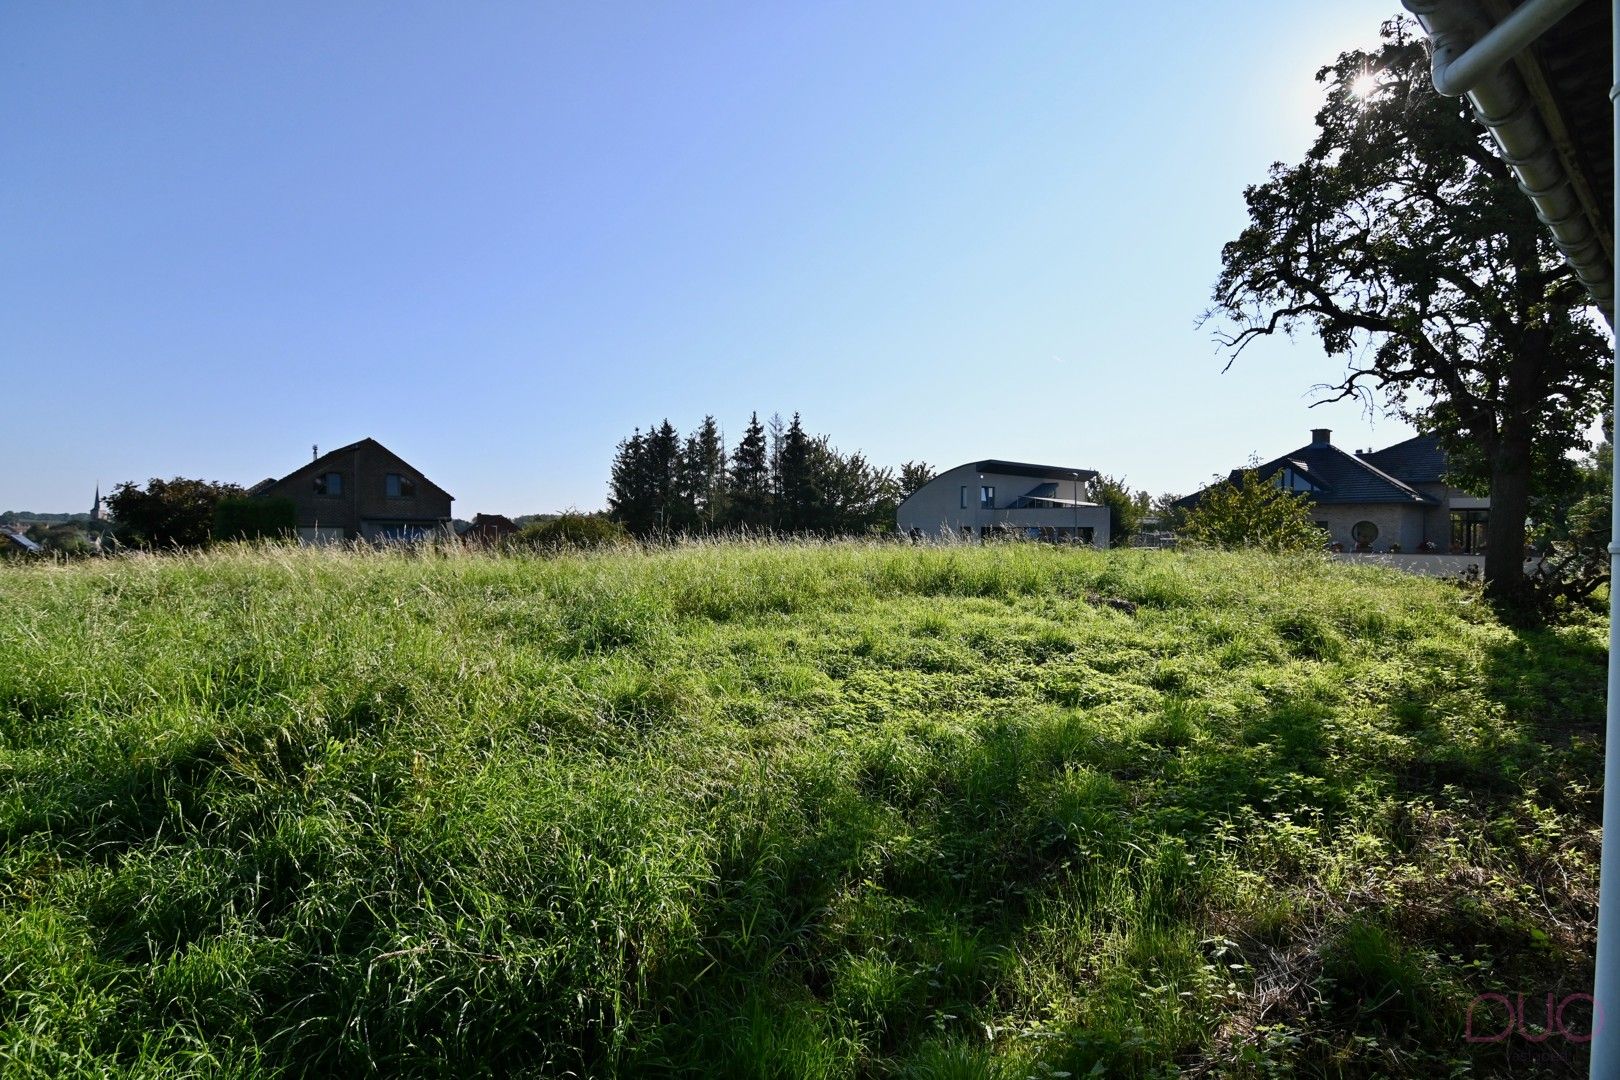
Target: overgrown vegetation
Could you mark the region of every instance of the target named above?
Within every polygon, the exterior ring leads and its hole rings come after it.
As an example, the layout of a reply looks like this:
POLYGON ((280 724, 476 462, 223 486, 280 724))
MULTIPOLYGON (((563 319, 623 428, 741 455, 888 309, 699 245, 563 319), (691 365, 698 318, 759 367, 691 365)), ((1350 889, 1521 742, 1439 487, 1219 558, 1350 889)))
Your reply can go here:
POLYGON ((1465 1043, 1467 1003, 1482 992, 1567 995, 1590 987, 1604 627, 1506 630, 1468 589, 1314 558, 1025 547, 724 545, 541 558, 240 548, 0 571, 0 770, 0 1069, 10 1075, 637 1075, 1005 1077, 1459 1075, 1575 1069, 1582 1049, 1563 1040, 1465 1043))
POLYGON ((145 549, 181 549, 206 547, 213 538, 217 505, 224 501, 242 499, 245 490, 234 484, 175 477, 166 481, 159 478, 150 479, 144 489, 131 480, 118 484, 106 500, 107 507, 117 525, 117 536, 120 544, 145 549))
POLYGON ((295 537, 297 520, 296 506, 291 499, 241 496, 222 498, 213 507, 212 540, 217 541, 246 540, 285 540, 295 537))
POLYGON ((554 551, 566 549, 590 549, 630 543, 630 537, 622 525, 602 514, 590 514, 569 511, 524 525, 507 546, 520 545, 543 551, 554 551))
POLYGON ((1613 430, 1613 417, 1605 417, 1604 438, 1590 454, 1570 464, 1570 482, 1540 504, 1532 538, 1544 555, 1540 567, 1539 596, 1550 606, 1560 602, 1583 602, 1609 583, 1610 561, 1608 549, 1612 536, 1612 496, 1614 448, 1607 434, 1613 430))

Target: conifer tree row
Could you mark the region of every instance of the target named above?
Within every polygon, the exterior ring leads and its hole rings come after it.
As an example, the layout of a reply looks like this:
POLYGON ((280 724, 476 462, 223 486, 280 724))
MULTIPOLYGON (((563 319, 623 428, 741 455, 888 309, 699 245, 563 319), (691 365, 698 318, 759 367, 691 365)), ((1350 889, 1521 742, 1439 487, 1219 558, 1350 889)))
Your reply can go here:
POLYGON ((861 452, 842 453, 824 436, 807 432, 798 413, 785 426, 778 415, 764 424, 755 412, 729 454, 719 424, 711 414, 684 439, 668 420, 634 432, 618 444, 612 466, 608 504, 609 515, 638 537, 739 531, 844 536, 891 530, 897 503, 934 475, 926 462, 908 462, 898 471, 872 465, 861 452))

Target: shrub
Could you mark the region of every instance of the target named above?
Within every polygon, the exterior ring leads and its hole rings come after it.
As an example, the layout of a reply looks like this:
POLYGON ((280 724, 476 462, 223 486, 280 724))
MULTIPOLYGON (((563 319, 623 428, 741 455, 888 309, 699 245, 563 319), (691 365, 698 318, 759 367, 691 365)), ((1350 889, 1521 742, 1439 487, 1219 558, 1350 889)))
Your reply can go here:
POLYGON ((555 518, 531 523, 516 533, 515 544, 539 549, 598 548, 628 542, 629 535, 623 526, 603 515, 594 514, 565 513, 555 518))
POLYGON ((1304 496, 1278 488, 1252 470, 1245 471, 1237 480, 1217 483, 1203 492, 1196 507, 1190 511, 1179 535, 1193 544, 1228 549, 1257 548, 1272 552, 1320 550, 1326 538, 1310 517, 1310 501, 1304 496))
POLYGON ((269 539, 285 539, 293 536, 296 528, 296 507, 290 499, 271 498, 232 497, 222 499, 215 505, 213 513, 212 539, 218 541, 269 539))

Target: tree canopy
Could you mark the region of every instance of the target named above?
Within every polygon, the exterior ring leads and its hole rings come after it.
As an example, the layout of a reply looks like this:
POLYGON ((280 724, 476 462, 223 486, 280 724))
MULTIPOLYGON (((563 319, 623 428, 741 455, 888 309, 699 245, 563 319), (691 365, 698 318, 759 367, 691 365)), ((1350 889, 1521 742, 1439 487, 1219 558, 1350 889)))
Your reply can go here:
POLYGON ((1119 547, 1128 546, 1131 537, 1141 530, 1141 526, 1151 507, 1151 499, 1146 491, 1132 491, 1123 478, 1101 475, 1090 481, 1092 499, 1108 508, 1110 517, 1110 541, 1112 546, 1119 547))
POLYGON ((240 485, 175 477, 168 480, 151 478, 144 489, 132 481, 120 483, 106 499, 108 508, 118 524, 118 536, 123 543, 144 548, 203 547, 209 543, 213 529, 216 506, 222 499, 240 497, 244 492, 240 485))
POLYGON ((906 461, 900 468, 897 479, 899 487, 898 494, 900 500, 903 501, 932 480, 938 473, 927 461, 906 461))

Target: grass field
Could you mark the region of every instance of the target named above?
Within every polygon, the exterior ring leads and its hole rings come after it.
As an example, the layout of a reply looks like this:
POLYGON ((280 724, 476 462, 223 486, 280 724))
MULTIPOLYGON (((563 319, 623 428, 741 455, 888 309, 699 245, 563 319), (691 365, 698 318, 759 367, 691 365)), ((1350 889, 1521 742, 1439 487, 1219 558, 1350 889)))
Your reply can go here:
MULTIPOLYGON (((1465 1042, 1468 1002, 1479 993, 1527 994, 1530 1012, 1591 984, 1605 628, 1597 623, 1524 634, 1501 627, 1466 588, 1317 560, 1141 552, 734 544, 551 559, 248 550, 0 570, 0 1069, 7 1075, 631 1075, 1007 1077, 1559 1074, 1584 1060, 1570 1040, 1465 1042)), ((1474 1018, 1479 1031, 1500 1030, 1501 1010, 1474 1018)))

